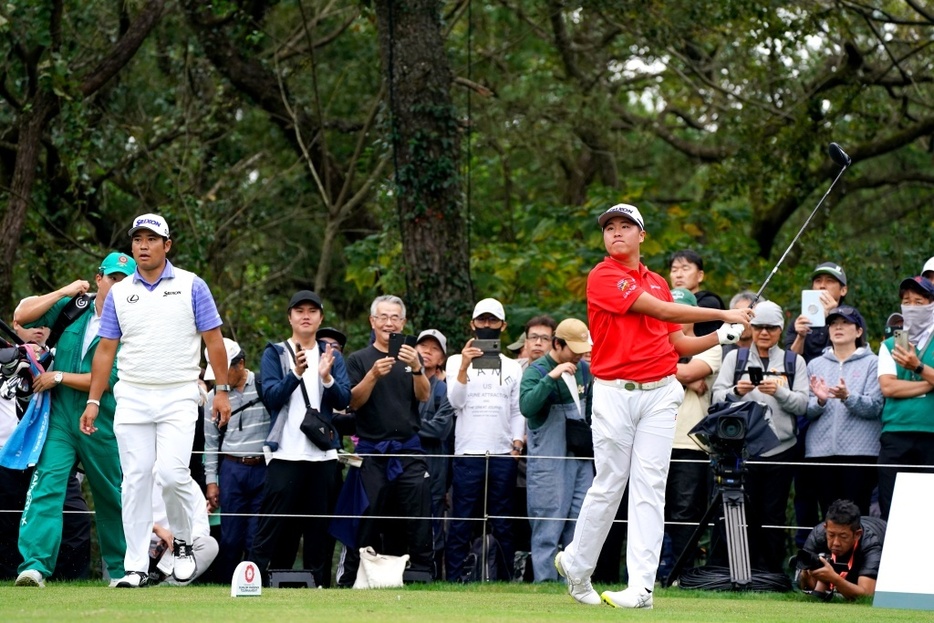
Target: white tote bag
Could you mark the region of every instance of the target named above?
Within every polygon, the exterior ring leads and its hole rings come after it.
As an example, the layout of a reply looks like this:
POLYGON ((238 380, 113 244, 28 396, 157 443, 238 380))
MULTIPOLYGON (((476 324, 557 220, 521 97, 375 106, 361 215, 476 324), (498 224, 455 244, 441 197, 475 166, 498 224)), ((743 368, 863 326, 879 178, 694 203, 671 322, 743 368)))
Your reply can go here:
POLYGON ((395 588, 403 586, 403 574, 408 565, 409 555, 397 556, 379 555, 372 547, 360 548, 360 561, 355 582, 353 586, 354 589, 366 589, 395 588))

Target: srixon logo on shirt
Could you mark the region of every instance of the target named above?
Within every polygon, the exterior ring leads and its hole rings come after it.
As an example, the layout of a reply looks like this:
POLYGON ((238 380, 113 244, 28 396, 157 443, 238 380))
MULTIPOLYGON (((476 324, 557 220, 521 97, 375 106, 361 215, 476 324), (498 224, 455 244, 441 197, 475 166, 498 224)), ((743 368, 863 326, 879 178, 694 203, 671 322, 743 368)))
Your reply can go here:
POLYGON ((180 295, 182 291, 164 291, 163 293, 163 297, 175 295, 180 295))

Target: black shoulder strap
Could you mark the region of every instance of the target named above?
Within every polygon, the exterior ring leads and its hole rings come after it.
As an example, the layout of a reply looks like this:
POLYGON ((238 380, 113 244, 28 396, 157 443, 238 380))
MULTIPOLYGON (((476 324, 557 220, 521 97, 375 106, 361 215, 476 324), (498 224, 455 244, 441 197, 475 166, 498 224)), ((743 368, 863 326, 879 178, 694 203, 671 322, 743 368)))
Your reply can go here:
POLYGON ((788 382, 788 388, 793 389, 796 370, 797 354, 789 348, 790 349, 785 350, 784 363, 784 372, 788 382))
POLYGON ((46 341, 46 346, 50 349, 55 346, 65 329, 86 311, 93 302, 96 297, 96 293, 89 294, 79 294, 72 298, 64 307, 51 327, 49 336, 46 341))
MULTIPOLYGON (((311 410, 310 401, 305 384, 303 378, 300 378, 300 385, 304 400, 306 408, 311 410)), ((286 348, 292 357, 293 361, 296 361, 295 353, 292 348, 287 339, 284 343, 286 348)))
POLYGON ((736 364, 734 370, 733 384, 735 385, 740 379, 745 372, 749 360, 750 350, 748 347, 741 347, 737 349, 737 352, 736 364))

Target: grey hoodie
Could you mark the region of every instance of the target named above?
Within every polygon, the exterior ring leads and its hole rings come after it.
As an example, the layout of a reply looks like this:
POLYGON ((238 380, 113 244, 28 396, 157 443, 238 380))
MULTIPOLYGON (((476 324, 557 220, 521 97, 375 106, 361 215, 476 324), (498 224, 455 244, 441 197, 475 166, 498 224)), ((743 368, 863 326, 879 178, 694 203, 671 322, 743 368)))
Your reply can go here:
POLYGON ((808 364, 808 375, 822 377, 828 386, 834 386, 843 378, 850 393, 845 401, 829 398, 824 406, 820 406, 816 396, 811 394, 808 402, 807 417, 812 421, 806 436, 805 457, 849 456, 877 456, 880 448, 879 440, 882 428, 881 414, 884 401, 879 383, 877 371, 878 357, 866 347, 860 347, 841 364, 830 347, 808 364))
MULTIPOLYGON (((773 397, 755 389, 739 399, 741 401, 754 401, 764 403, 770 407, 775 431, 781 443, 775 449, 762 453, 763 458, 773 456, 793 447, 796 442, 796 424, 797 416, 806 414, 809 386, 806 365, 803 358, 799 354, 796 358, 794 385, 790 389, 787 384, 779 387, 773 397)), ((734 384, 734 375, 738 350, 733 350, 726 355, 713 388, 712 403, 724 401, 732 391, 734 384)), ((765 372, 784 372, 784 351, 776 345, 769 350, 768 362, 763 362, 758 353, 758 349, 753 345, 750 350, 747 366, 760 366, 765 372)), ((742 378, 748 379, 748 373, 744 373, 742 378)))

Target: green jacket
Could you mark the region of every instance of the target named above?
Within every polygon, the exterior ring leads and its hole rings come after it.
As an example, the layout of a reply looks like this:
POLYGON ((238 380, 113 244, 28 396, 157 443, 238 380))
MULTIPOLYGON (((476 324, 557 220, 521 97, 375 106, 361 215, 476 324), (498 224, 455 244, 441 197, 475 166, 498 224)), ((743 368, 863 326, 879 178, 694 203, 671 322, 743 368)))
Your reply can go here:
MULTIPOLYGON (((574 400, 565 381, 560 378, 556 380, 546 375, 558 365, 551 357, 550 353, 529 364, 524 372, 520 386, 520 410, 527 419, 529 428, 537 430, 546 420, 553 404, 573 404, 574 400), (545 369, 544 376, 538 367, 545 369)), ((584 405, 586 398, 586 385, 585 378, 589 380, 589 373, 585 376, 585 372, 588 368, 587 363, 582 360, 578 363, 575 375, 577 383, 580 402, 584 405)))
MULTIPOLYGON (((82 350, 86 328, 94 313, 94 306, 90 305, 83 314, 64 330, 55 347, 54 370, 66 373, 90 373, 93 359, 100 338, 95 335, 86 354, 82 357, 82 350)), ((88 393, 79 391, 61 384, 51 389, 51 405, 50 420, 59 417, 73 417, 76 421, 85 410, 88 393)), ((108 390, 101 396, 100 417, 106 417, 112 420, 116 405, 112 390, 117 381, 117 361, 116 356, 111 372, 108 390)), ((26 325, 28 327, 52 327, 70 298, 64 297, 53 305, 42 317, 26 325)))

